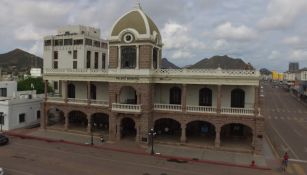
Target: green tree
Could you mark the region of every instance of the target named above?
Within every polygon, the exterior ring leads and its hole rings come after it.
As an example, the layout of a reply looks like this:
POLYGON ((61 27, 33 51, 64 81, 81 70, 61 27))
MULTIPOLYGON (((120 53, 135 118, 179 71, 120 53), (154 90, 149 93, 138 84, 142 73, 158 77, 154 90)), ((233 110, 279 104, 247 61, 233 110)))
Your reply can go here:
MULTIPOLYGON (((37 94, 41 94, 44 93, 44 83, 43 79, 39 77, 38 78, 34 78, 30 77, 29 78, 23 79, 18 81, 17 84, 17 90, 19 91, 36 90, 37 94)), ((53 92, 53 91, 52 87, 48 84, 48 92, 53 92)))

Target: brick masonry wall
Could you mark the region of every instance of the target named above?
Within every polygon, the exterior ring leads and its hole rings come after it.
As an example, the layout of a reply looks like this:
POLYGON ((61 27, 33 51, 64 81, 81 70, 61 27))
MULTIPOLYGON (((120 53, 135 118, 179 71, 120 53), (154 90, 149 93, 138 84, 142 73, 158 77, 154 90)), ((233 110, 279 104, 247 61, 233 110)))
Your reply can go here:
POLYGON ((153 48, 151 45, 142 45, 140 46, 140 50, 139 55, 140 53, 139 62, 139 68, 142 69, 151 69, 152 65, 151 65, 153 50, 152 52, 153 48))
POLYGON ((110 46, 109 55, 109 68, 117 68, 118 66, 118 47, 116 46, 110 46))

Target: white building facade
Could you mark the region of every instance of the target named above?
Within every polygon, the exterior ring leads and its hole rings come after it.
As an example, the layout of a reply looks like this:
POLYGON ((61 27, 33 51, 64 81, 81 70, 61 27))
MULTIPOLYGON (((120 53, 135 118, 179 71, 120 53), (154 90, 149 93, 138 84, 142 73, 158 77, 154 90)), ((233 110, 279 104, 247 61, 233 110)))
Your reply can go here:
MULTIPOLYGON (((202 147, 223 150, 239 151, 261 153, 262 145, 264 120, 259 111, 259 85, 260 75, 259 71, 251 70, 198 69, 160 69, 162 54, 162 39, 159 30, 152 20, 148 17, 140 7, 136 7, 117 20, 114 24, 108 40, 108 56, 105 65, 98 62, 98 67, 93 64, 87 64, 89 60, 86 53, 94 46, 75 45, 69 46, 56 46, 52 43, 58 42, 58 36, 45 37, 44 60, 45 99, 43 109, 44 113, 41 125, 43 129, 56 129, 68 132, 76 132, 88 134, 93 131, 104 135, 107 140, 118 141, 122 139, 131 139, 141 144, 149 142, 148 131, 153 127, 158 134, 156 141, 162 143, 202 147), (58 94, 54 95, 47 94, 47 84, 55 81, 60 83, 58 94), (78 55, 78 66, 74 67, 72 63, 74 58, 68 52, 80 47, 84 48, 78 55), (67 47, 62 56, 56 56, 64 47, 67 47)), ((66 38, 71 36, 59 35, 66 38)))
POLYGON ((7 95, 3 96, 4 92, 0 98, 0 112, 3 118, 2 123, 0 119, 1 126, 2 131, 6 131, 18 128, 21 128, 33 125, 39 123, 41 114, 41 104, 43 99, 41 96, 37 95, 35 91, 17 91, 17 83, 14 81, 7 82, 0 82, 0 87, 2 92, 7 91, 7 95))

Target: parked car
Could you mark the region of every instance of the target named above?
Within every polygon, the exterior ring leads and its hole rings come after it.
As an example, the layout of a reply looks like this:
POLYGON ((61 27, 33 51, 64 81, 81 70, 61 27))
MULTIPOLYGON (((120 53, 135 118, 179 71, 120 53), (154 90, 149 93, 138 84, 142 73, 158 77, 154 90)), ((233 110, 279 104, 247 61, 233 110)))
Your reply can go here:
MULTIPOLYGON (((4 145, 8 143, 9 141, 8 137, 7 137, 4 135, 0 134, 0 145, 4 145)), ((0 173, 0 175, 1 175, 1 174, 0 173)))
POLYGON ((0 175, 4 175, 4 171, 3 168, 0 167, 0 175))

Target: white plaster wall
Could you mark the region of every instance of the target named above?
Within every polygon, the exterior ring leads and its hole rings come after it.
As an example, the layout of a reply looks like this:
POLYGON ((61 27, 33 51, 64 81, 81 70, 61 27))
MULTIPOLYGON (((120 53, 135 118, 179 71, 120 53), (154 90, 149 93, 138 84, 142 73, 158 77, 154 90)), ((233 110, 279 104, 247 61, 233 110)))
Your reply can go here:
POLYGON ((30 99, 32 100, 26 99, 22 99, 24 100, 18 100, 16 103, 16 100, 12 100, 15 102, 9 102, 6 104, 0 104, 0 111, 5 113, 3 130, 11 130, 13 129, 25 127, 34 123, 35 122, 39 121, 39 119, 37 119, 37 111, 41 111, 41 105, 42 99, 30 99), (25 122, 21 123, 19 123, 19 114, 23 114, 21 113, 25 113, 25 122))
POLYGON ((72 82, 75 86, 75 94, 76 92, 75 97, 77 99, 87 99, 87 82, 72 82))
POLYGON ((180 87, 182 90, 182 86, 181 85, 171 84, 156 84, 155 89, 155 99, 154 97, 155 103, 168 104, 169 104, 170 89, 173 87, 180 87))
POLYGON ((231 105, 231 92, 233 89, 240 88, 245 91, 245 108, 254 108, 255 96, 255 87, 251 86, 222 86, 221 90, 222 94, 221 106, 224 107, 230 107, 231 105))
POLYGON ((217 105, 217 86, 209 85, 205 86, 199 85, 187 85, 187 105, 199 106, 199 93, 200 89, 204 88, 208 88, 212 90, 212 105, 213 107, 217 105))
POLYGON ((15 81, 0 81, 0 88, 6 88, 7 90, 7 97, 12 97, 14 96, 16 91, 17 91, 17 82, 15 81))

